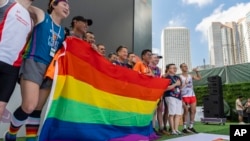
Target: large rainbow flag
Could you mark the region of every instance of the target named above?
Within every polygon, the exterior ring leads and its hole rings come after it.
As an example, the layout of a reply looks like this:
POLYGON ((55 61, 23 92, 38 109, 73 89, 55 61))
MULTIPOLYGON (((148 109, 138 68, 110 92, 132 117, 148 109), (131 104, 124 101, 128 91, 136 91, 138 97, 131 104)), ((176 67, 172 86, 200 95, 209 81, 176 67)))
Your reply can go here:
POLYGON ((68 37, 63 44, 66 51, 61 54, 57 62, 56 73, 45 120, 39 137, 39 141, 116 141, 128 141, 151 140, 154 134, 151 123, 157 102, 170 82, 166 79, 154 78, 142 75, 132 70, 111 64, 107 59, 97 53, 88 43, 73 37, 68 37))

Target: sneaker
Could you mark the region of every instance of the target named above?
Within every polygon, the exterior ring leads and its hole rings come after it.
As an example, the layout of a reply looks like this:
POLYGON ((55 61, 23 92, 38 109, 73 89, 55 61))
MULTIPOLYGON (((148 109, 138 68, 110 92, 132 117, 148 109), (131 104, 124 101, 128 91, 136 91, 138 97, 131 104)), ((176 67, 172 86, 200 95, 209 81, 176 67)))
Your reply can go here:
POLYGON ((7 132, 5 132, 4 136, 3 141, 16 141, 16 136, 12 136, 7 132))
POLYGON ((173 131, 172 130, 171 135, 177 135, 179 134, 175 131, 173 131))
POLYGON ((162 129, 161 128, 158 132, 164 135, 165 135, 169 136, 170 134, 170 133, 162 129))
POLYGON ((239 122, 239 124, 245 124, 245 122, 239 122))
POLYGON ((189 128, 187 129, 194 133, 199 133, 193 128, 189 128))
POLYGON ((182 135, 182 132, 181 132, 177 130, 176 132, 178 135, 182 135))

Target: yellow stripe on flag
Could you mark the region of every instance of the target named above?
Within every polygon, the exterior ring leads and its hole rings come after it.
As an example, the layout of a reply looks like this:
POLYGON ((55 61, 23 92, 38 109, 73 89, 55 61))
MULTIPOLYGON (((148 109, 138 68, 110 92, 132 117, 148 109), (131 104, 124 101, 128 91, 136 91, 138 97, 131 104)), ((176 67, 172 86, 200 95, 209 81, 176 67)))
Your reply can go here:
POLYGON ((57 83, 56 90, 54 96, 55 100, 61 97, 78 102, 82 103, 87 104, 101 108, 118 111, 127 112, 131 112, 143 114, 152 114, 152 112, 156 107, 156 103, 151 101, 146 101, 138 99, 126 97, 121 96, 109 93, 99 90, 88 84, 84 82, 75 79, 71 76, 63 76, 59 75, 57 79, 57 83), (64 84, 63 86, 59 84, 64 84))

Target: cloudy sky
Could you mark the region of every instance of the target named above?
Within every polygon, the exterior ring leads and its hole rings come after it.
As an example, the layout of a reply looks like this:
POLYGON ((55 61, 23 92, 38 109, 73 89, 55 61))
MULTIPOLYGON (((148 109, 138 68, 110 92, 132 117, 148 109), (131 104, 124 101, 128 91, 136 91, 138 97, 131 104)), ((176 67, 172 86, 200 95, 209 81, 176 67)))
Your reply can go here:
POLYGON ((186 27, 190 29, 191 45, 191 56, 192 66, 195 67, 203 64, 203 59, 205 59, 207 64, 209 64, 208 44, 207 39, 207 32, 211 22, 216 21, 224 23, 225 22, 238 21, 238 19, 245 17, 246 13, 250 11, 250 0, 152 0, 152 11, 153 11, 152 15, 153 23, 152 21, 153 27, 152 31, 153 33, 153 50, 160 50, 161 42, 161 32, 165 27, 182 26, 186 27))

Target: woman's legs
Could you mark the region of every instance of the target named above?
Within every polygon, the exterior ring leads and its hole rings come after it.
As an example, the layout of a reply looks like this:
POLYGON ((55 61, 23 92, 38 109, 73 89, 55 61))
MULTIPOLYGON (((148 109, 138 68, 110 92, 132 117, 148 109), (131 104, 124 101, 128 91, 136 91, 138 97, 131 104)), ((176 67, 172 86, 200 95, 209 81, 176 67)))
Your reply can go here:
POLYGON ((174 130, 177 131, 178 131, 178 130, 180 119, 181 116, 179 115, 174 115, 174 130))
POLYGON ((48 96, 50 92, 50 89, 40 89, 39 92, 39 98, 37 106, 34 111, 30 114, 28 119, 29 119, 27 124, 26 125, 26 134, 27 138, 26 141, 32 141, 36 139, 39 128, 41 115, 42 110, 47 100, 48 96))
POLYGON ((170 127, 173 133, 175 131, 174 128, 174 115, 170 115, 168 116, 169 118, 168 119, 170 127))

